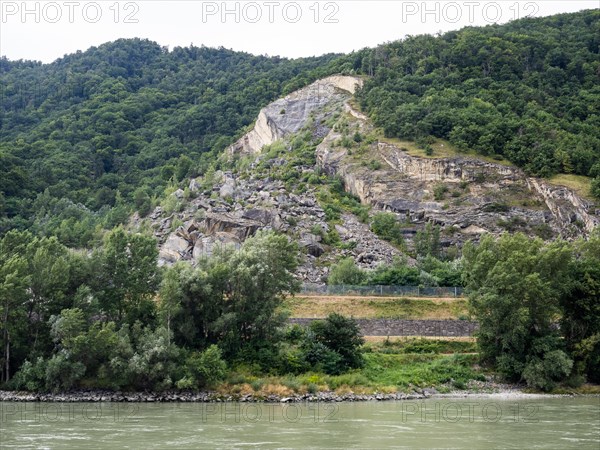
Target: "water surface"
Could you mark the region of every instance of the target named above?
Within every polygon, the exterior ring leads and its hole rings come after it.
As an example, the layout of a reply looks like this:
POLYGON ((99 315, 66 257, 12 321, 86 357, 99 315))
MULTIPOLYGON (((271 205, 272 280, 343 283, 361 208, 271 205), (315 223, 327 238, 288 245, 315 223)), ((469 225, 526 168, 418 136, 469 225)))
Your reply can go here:
POLYGON ((245 403, 211 404, 165 403, 161 404, 91 403, 0 403, 0 448, 83 449, 152 448, 316 448, 338 449, 357 448, 427 448, 586 449, 600 449, 600 398, 557 398, 505 400, 493 398, 465 399, 430 399, 425 401, 367 402, 328 404, 259 404, 245 403))

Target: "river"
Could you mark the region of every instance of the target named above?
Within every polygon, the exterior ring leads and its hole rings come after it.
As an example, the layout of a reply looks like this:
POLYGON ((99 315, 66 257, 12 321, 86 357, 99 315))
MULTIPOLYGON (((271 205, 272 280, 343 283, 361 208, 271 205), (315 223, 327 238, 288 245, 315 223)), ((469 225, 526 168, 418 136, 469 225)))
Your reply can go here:
POLYGON ((367 448, 477 448, 535 449, 600 448, 600 398, 585 397, 571 398, 524 398, 483 397, 464 399, 431 399, 420 401, 290 404, 230 403, 226 404, 180 403, 0 403, 0 448, 87 449, 133 448, 137 449, 258 448, 324 448, 328 449, 367 448))

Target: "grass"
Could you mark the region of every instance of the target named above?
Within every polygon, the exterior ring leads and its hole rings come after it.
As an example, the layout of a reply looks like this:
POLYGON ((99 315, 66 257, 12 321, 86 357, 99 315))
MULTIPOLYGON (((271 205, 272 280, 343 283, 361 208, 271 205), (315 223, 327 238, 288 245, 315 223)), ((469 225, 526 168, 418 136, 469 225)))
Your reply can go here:
POLYGON ((407 354, 411 353, 426 354, 446 354, 463 353, 469 354, 477 352, 477 347, 474 338, 467 340, 427 339, 421 338, 396 339, 392 340, 387 338, 381 341, 372 342, 364 346, 367 351, 388 354, 407 354))
POLYGON ((303 318, 324 318, 333 312, 357 318, 423 319, 457 319, 468 315, 467 299, 433 299, 411 298, 367 297, 353 297, 341 296, 339 297, 298 297, 288 299, 288 307, 291 311, 292 317, 303 318))
POLYGON ((483 376, 472 367, 477 361, 477 355, 471 354, 462 355, 458 354, 448 356, 433 354, 391 354, 373 353, 365 355, 366 365, 361 371, 371 387, 392 387, 402 390, 414 386, 421 387, 438 386, 448 383, 452 383, 457 386, 465 385, 471 380, 484 380, 483 376))
MULTIPOLYGON (((474 368, 478 355, 470 353, 448 355, 436 353, 385 353, 368 351, 364 354, 365 360, 365 367, 339 375, 329 375, 311 372, 299 375, 266 376, 254 375, 249 371, 232 372, 228 379, 216 390, 222 394, 252 394, 263 398, 273 394, 283 396, 287 396, 295 393, 300 394, 312 393, 320 391, 333 391, 339 394, 349 393, 360 394, 410 392, 415 388, 436 387, 440 390, 448 390, 452 388, 464 389, 471 380, 485 381, 484 375, 474 368)), ((438 351, 448 346, 440 341, 436 344, 438 351)), ((413 346, 421 341, 415 340, 413 346)), ((457 346, 455 342, 450 346, 457 346)), ((466 343, 460 343, 464 347, 466 343)))
POLYGON ((585 176, 569 174, 559 174, 550 178, 549 181, 552 184, 568 187, 574 191, 580 196, 590 200, 594 200, 591 194, 591 178, 585 176))
POLYGON ((406 149, 406 153, 411 156, 432 159, 447 158, 463 156, 471 157, 493 163, 506 166, 515 166, 505 158, 497 159, 479 154, 472 150, 466 151, 460 151, 452 144, 446 140, 440 139, 436 139, 431 145, 433 149, 433 155, 427 155, 424 149, 418 146, 414 141, 384 137, 382 134, 378 136, 379 141, 390 144, 402 149, 406 149))

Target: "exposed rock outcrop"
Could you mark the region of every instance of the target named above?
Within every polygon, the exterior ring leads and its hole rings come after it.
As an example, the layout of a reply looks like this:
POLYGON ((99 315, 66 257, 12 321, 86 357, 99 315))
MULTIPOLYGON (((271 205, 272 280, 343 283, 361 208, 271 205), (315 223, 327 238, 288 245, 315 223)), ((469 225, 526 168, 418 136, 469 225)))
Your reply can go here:
POLYGON ((348 93, 353 94, 358 86, 362 86, 362 81, 359 77, 343 76, 331 76, 314 82, 314 83, 270 104, 261 110, 253 129, 242 137, 227 150, 230 155, 238 153, 247 154, 257 154, 265 145, 269 145, 278 140, 297 132, 305 126, 312 114, 321 113, 328 107, 346 99, 348 93))
MULTIPOLYGON (((327 278, 330 264, 342 257, 352 257, 360 267, 372 269, 383 263, 390 263, 397 257, 403 257, 410 265, 416 262, 395 247, 377 237, 366 224, 350 213, 341 214, 341 223, 328 223, 314 187, 307 185, 292 193, 288 185, 254 169, 265 164, 266 154, 261 154, 261 148, 283 138, 284 148, 292 149, 291 142, 299 131, 310 131, 314 139, 322 140, 316 150, 316 167, 304 164, 292 167, 300 174, 319 176, 319 171, 341 177, 347 190, 377 211, 393 211, 403 223, 404 239, 409 243, 427 221, 442 226, 442 246, 458 246, 487 232, 520 231, 548 238, 559 235, 573 237, 590 232, 600 222, 593 205, 569 189, 527 176, 518 168, 469 156, 435 157, 418 157, 394 144, 377 141, 361 145, 341 144, 356 132, 368 135, 374 129, 366 116, 351 106, 351 95, 362 82, 358 77, 333 76, 318 81, 263 108, 253 129, 228 149, 229 156, 236 154, 256 155, 244 173, 217 171, 212 178, 212 189, 206 192, 206 181, 191 180, 188 187, 193 199, 185 201, 186 193, 180 189, 171 195, 186 205, 183 211, 168 214, 158 207, 150 216, 155 234, 160 243, 160 264, 170 264, 181 260, 194 262, 225 245, 239 247, 243 241, 261 229, 279 230, 297 241, 305 256, 296 274, 304 282, 321 283, 327 278), (331 233, 340 237, 337 246, 323 238, 331 233), (331 126, 338 115, 338 125, 331 126), (174 223, 184 223, 175 229, 174 223)), ((285 152, 266 161, 268 167, 275 168, 287 165, 285 152)))
POLYGON ((592 212, 596 206, 591 203, 583 199, 566 187, 553 185, 543 180, 534 178, 528 178, 527 182, 531 190, 541 196, 552 213, 556 221, 560 223, 562 229, 573 229, 574 224, 582 224, 586 232, 591 232, 594 228, 600 224, 600 218, 592 212))
MULTIPOLYGON (((347 190, 360 198, 361 202, 373 205, 377 208, 397 213, 413 223, 431 222, 444 226, 450 236, 446 245, 460 244, 465 240, 486 232, 499 233, 508 229, 512 231, 518 230, 547 237, 551 234, 566 237, 575 237, 591 231, 599 222, 599 218, 592 213, 595 207, 566 187, 555 186, 545 181, 528 177, 518 168, 472 157, 460 156, 441 158, 429 158, 412 156, 406 151, 393 144, 378 142, 372 145, 368 157, 380 161, 380 167, 376 169, 366 167, 363 156, 350 155, 347 149, 337 144, 342 136, 333 129, 317 148, 317 165, 328 174, 342 177, 347 190)), ((369 130, 371 126, 361 113, 356 112, 351 115, 358 129, 369 130)), ((346 108, 352 113, 352 108, 346 103, 346 108)))
POLYGON ((230 175, 220 178, 220 182, 213 187, 218 192, 224 185, 234 180, 233 198, 245 197, 244 206, 237 202, 232 204, 222 199, 208 198, 202 194, 191 201, 186 210, 175 215, 185 224, 173 231, 169 230, 173 218, 163 219, 161 209, 154 213, 155 234, 160 242, 159 264, 171 264, 181 260, 193 262, 213 254, 216 249, 227 245, 239 247, 244 240, 253 235, 260 229, 271 229, 285 232, 294 237, 305 256, 298 270, 300 280, 313 283, 322 283, 328 272, 327 264, 341 257, 352 256, 362 268, 373 268, 382 263, 391 263, 395 257, 403 256, 400 251, 371 232, 368 226, 349 214, 343 216, 344 225, 336 225, 336 230, 343 241, 355 245, 351 250, 325 246, 321 234, 315 234, 315 230, 325 234, 331 229, 325 218, 325 213, 318 203, 313 189, 299 195, 286 192, 283 183, 261 179, 243 179, 230 175), (250 196, 242 195, 243 192, 253 192, 250 196), (316 264, 317 259, 321 260, 321 264, 316 264))

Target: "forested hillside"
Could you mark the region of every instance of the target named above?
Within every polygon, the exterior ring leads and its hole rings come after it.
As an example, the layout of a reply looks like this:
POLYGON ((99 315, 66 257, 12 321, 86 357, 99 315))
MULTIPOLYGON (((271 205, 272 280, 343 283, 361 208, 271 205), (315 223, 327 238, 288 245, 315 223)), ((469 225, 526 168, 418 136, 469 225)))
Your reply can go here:
MULTIPOLYGON (((600 176, 600 12, 592 11, 516 21, 505 25, 463 29, 435 37, 427 35, 413 37, 359 52, 349 57, 344 66, 370 76, 360 97, 361 106, 389 137, 424 139, 430 136, 447 139, 462 150, 472 149, 481 154, 507 158, 531 174, 543 177, 558 173, 600 176)), ((600 195, 600 183, 595 187, 600 195)))
POLYGON ((561 172, 596 177, 591 192, 600 197, 600 11, 585 12, 516 21, 506 25, 464 29, 439 36, 417 36, 344 56, 334 55, 295 60, 258 56, 221 49, 191 47, 168 50, 148 40, 120 40, 61 58, 51 64, 0 59, 0 234, 12 228, 29 229, 40 235, 55 235, 68 246, 88 246, 98 242, 98 230, 109 229, 125 220, 135 210, 147 213, 169 185, 203 173, 215 159, 254 120, 261 106, 322 76, 337 72, 366 75, 366 85, 358 97, 362 108, 387 135, 426 142, 429 136, 447 139, 456 147, 511 161, 533 175, 548 176, 561 172))
POLYGON ((135 39, 117 41, 64 57, 51 64, 0 59, 1 99, 0 114, 0 233, 12 228, 31 228, 37 233, 58 236, 64 243, 74 246, 89 245, 96 227, 110 228, 127 219, 134 204, 137 209, 147 208, 153 196, 161 196, 169 180, 178 181, 198 174, 247 126, 253 122, 260 108, 270 101, 313 80, 334 56, 295 60, 251 55, 228 50, 192 47, 167 50, 150 41, 135 39))

